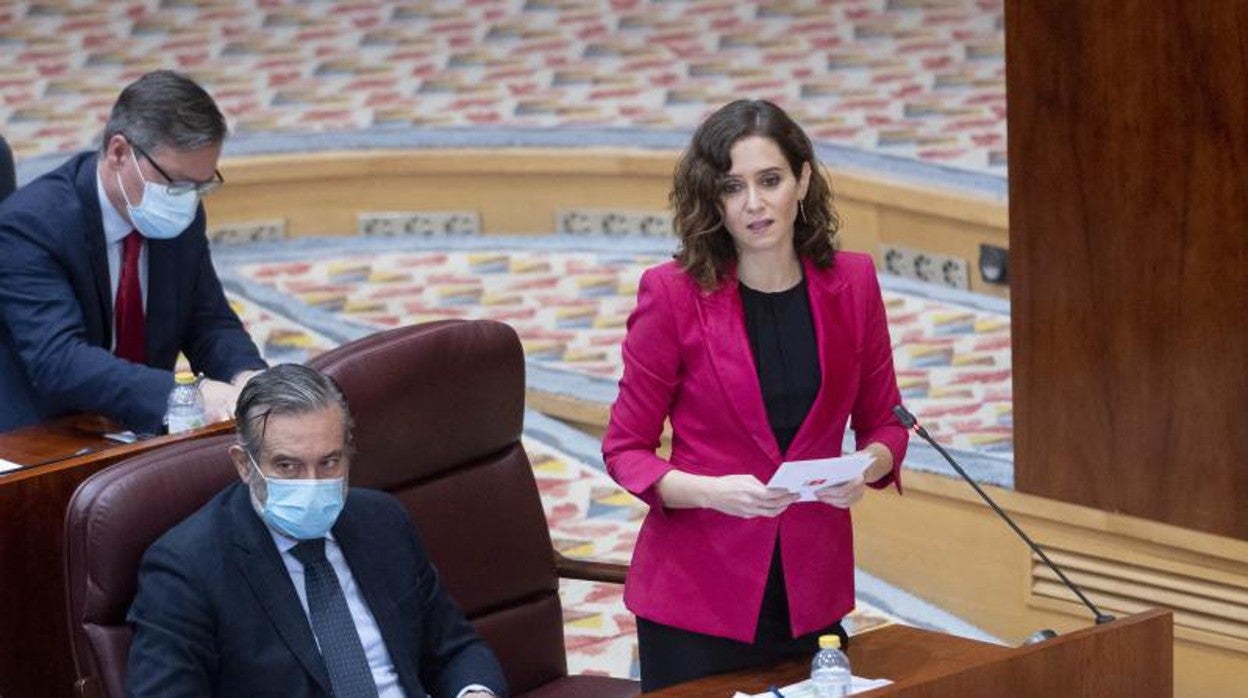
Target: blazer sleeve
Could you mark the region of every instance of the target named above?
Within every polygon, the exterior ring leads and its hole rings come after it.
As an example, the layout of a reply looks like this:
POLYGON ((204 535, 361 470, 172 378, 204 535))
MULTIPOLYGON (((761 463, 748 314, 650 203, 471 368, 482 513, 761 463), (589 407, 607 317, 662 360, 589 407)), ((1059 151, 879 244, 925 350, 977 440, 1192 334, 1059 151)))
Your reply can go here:
POLYGON ((213 677, 217 675, 219 664, 216 648, 213 616, 206 604, 207 595, 196 581, 199 577, 174 548, 159 541, 144 554, 138 575, 137 593, 127 618, 134 632, 129 654, 126 678, 126 696, 141 698, 145 696, 178 697, 208 696, 213 694, 213 677))
POLYGON ((75 268, 73 251, 60 248, 53 241, 63 237, 43 231, 33 212, 7 209, 8 219, 0 228, 0 319, 7 327, 31 385, 43 404, 54 406, 57 412, 83 411, 101 413, 117 419, 136 431, 157 432, 174 379, 170 372, 131 363, 88 341, 83 311, 69 278, 75 268))
POLYGON ((212 261, 206 238, 202 234, 195 237, 197 259, 193 265, 196 277, 191 299, 190 320, 188 324, 188 333, 182 348, 195 370, 217 380, 229 382, 241 371, 263 369, 267 366, 237 315, 229 305, 212 261))
POLYGON ((644 501, 655 511, 661 511, 662 503, 653 485, 674 467, 656 454, 678 385, 681 370, 679 335, 673 306, 659 267, 645 271, 640 279, 636 306, 627 321, 627 333, 622 346, 623 372, 603 442, 603 457, 609 473, 617 483, 644 501))
POLYGON ((860 309, 862 340, 859 387, 851 414, 851 426, 859 450, 874 442, 880 443, 889 449, 893 456, 893 471, 870 485, 876 488, 883 488, 892 483, 901 491, 900 473, 908 442, 908 432, 892 412, 892 408, 901 403, 893 362, 893 355, 886 314, 877 276, 872 265, 868 264, 855 288, 857 305, 860 309))

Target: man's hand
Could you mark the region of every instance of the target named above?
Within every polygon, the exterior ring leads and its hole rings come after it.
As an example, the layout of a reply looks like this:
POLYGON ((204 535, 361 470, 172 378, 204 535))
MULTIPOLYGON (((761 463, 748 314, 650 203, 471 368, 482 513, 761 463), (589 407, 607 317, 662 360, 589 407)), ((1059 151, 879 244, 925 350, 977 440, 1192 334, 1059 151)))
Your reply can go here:
POLYGON ((239 373, 233 377, 230 384, 241 390, 249 380, 256 375, 262 372, 261 370, 247 370, 239 373))
POLYGON ((222 421, 232 418, 239 394, 240 388, 230 384, 214 380, 206 379, 200 382, 199 387, 204 398, 207 419, 210 423, 222 421))

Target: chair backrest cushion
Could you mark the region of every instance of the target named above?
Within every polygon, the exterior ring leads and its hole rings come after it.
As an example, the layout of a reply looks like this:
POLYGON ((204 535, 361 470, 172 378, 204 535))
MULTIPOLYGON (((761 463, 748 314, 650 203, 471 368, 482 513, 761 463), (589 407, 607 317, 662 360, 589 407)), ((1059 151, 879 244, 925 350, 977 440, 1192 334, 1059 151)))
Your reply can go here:
POLYGON ((237 475, 226 451, 234 436, 224 435, 161 447, 98 472, 81 484, 71 499, 66 513, 65 564, 70 631, 78 677, 99 677, 107 696, 122 696, 131 630, 125 618, 136 591, 138 566, 145 551, 161 535, 201 507, 237 475))
POLYGON ((373 335, 321 355, 309 362, 338 381, 354 413, 356 454, 351 473, 352 484, 386 490, 401 500, 413 518, 448 590, 498 655, 513 692, 519 693, 567 674, 561 611, 550 536, 530 463, 520 443, 524 412, 524 356, 518 337, 508 325, 491 321, 451 320, 401 328, 373 335))

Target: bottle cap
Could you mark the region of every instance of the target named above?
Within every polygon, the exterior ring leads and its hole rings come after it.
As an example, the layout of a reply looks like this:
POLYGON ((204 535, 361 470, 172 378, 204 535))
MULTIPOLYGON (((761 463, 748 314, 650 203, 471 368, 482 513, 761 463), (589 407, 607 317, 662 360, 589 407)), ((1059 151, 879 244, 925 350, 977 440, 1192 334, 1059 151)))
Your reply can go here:
POLYGON ((818 642, 820 649, 839 649, 841 645, 841 639, 838 635, 832 634, 819 636, 818 642))
POLYGON ((175 383, 181 385, 190 385, 196 383, 196 378, 194 374, 188 371, 180 371, 175 374, 175 383))

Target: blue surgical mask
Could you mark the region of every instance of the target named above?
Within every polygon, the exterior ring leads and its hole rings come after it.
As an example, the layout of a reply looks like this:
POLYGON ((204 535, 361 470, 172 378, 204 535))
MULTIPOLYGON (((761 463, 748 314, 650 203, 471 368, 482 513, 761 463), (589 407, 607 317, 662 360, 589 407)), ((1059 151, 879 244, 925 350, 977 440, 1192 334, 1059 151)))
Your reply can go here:
POLYGON ((199 206, 199 196, 193 191, 178 195, 170 194, 167 187, 149 181, 143 176, 133 149, 130 153, 140 177, 144 183, 144 191, 142 199, 138 206, 132 205, 121 182, 120 171, 117 172, 118 183, 126 203, 129 218, 138 231, 146 238, 163 240, 175 238, 188 228, 194 219, 199 206))
POLYGON ((253 491, 253 502, 257 505, 259 514, 271 526, 293 538, 303 540, 324 537, 333 526, 345 504, 345 478, 323 479, 290 479, 272 478, 265 476, 249 452, 248 457, 255 471, 265 482, 266 495, 261 506, 253 491))

